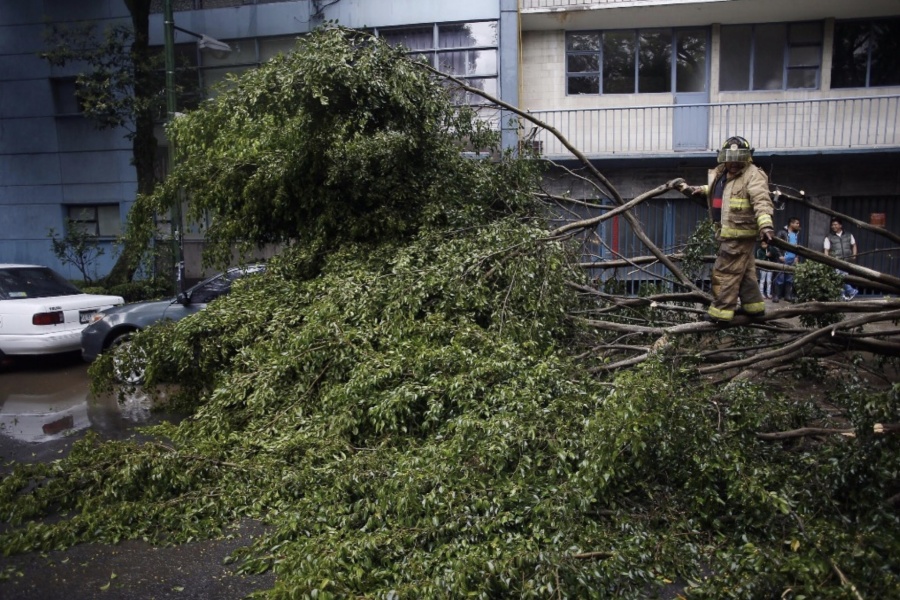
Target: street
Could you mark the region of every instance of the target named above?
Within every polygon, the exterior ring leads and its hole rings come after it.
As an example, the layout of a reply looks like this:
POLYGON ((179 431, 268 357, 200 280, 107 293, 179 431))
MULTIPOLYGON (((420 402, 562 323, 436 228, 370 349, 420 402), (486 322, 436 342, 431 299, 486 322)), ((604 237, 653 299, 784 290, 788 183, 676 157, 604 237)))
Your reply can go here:
POLYGON ((151 405, 145 395, 140 393, 133 394, 120 404, 113 395, 93 396, 89 391, 88 365, 82 361, 78 352, 54 356, 7 359, 0 371, 0 455, 5 461, 14 458, 23 445, 29 446, 51 442, 93 429, 106 438, 119 438, 136 425, 145 424, 160 417, 151 414, 151 405))
MULTIPOLYGON (((4 600, 57 598, 123 600, 155 598, 235 600, 274 585, 274 575, 235 576, 224 563, 229 554, 239 546, 250 544, 263 530, 261 523, 247 521, 236 524, 222 539, 201 541, 174 547, 158 547, 139 540, 128 540, 116 545, 81 544, 68 549, 4 556, 4 549, 0 546, 0 595, 4 600)), ((121 405, 114 396, 95 397, 89 391, 88 367, 77 353, 57 356, 5 361, 0 369, 0 480, 19 462, 48 462, 64 457, 73 442, 92 429, 106 439, 120 439, 130 436, 135 426, 152 423, 167 418, 166 414, 152 413, 149 401, 140 391, 127 397, 121 405)), ((6 523, 0 523, 0 534, 6 530, 6 523)))

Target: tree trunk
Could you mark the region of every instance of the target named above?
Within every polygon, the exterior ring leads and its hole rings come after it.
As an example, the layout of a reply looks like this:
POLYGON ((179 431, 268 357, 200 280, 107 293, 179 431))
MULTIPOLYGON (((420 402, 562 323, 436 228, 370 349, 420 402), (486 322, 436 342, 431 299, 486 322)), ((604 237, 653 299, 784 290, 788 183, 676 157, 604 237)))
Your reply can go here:
MULTIPOLYGON (((129 233, 147 232, 141 235, 129 235, 125 237, 124 247, 115 264, 104 280, 106 286, 129 282, 133 279, 149 241, 151 228, 146 226, 148 220, 153 219, 153 213, 145 204, 144 196, 152 193, 157 182, 156 156, 158 143, 154 133, 153 109, 149 102, 140 102, 134 116, 134 133, 132 138, 133 162, 136 172, 138 194, 127 218, 129 233)), ((159 91, 155 85, 149 52, 149 19, 151 0, 125 0, 131 14, 134 37, 131 53, 134 72, 134 94, 136 98, 152 98, 159 91)))

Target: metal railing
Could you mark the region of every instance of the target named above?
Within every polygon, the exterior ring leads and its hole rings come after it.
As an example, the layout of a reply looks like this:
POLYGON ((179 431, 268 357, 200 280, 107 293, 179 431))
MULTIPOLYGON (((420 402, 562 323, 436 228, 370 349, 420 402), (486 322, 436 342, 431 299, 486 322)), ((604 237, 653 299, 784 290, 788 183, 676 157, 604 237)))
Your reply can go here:
MULTIPOLYGON (((244 5, 265 4, 292 1, 290 0, 173 0, 172 4, 174 11, 183 11, 198 10, 216 8, 239 7, 244 5)), ((151 0, 150 13, 163 13, 163 0, 151 0)))
POLYGON ((520 5, 523 10, 536 9, 549 9, 570 7, 589 6, 597 7, 602 6, 629 4, 664 4, 669 3, 659 0, 521 0, 520 5))
MULTIPOLYGON (((707 104, 696 104, 530 111, 532 115, 557 129, 581 152, 592 157, 615 155, 655 155, 679 151, 710 151, 717 148, 722 140, 732 135, 741 135, 751 140, 756 148, 765 151, 835 151, 900 148, 900 95, 844 98, 707 104)), ((541 155, 552 157, 571 156, 560 141, 546 131, 540 130, 532 138, 541 155)))

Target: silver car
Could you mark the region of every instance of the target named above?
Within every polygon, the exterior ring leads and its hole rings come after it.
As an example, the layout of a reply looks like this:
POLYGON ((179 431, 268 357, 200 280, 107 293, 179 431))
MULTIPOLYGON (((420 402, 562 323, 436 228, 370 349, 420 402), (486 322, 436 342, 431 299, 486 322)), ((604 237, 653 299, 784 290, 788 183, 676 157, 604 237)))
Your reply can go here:
MULTIPOLYGON (((97 313, 90 324, 82 331, 81 338, 82 358, 88 362, 92 362, 103 352, 129 342, 134 333, 162 320, 177 321, 201 310, 211 301, 228 293, 234 281, 242 277, 261 272, 266 268, 263 263, 230 269, 197 284, 173 299, 127 304, 97 313)), ((143 378, 143 370, 132 370, 127 373, 117 373, 120 379, 128 383, 140 383, 143 378)))

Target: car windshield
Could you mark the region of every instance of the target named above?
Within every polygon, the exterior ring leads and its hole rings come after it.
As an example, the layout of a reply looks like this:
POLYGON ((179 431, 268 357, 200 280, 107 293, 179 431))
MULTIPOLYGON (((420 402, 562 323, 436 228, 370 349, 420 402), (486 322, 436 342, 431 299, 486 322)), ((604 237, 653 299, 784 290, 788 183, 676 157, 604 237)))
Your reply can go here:
POLYGON ((80 290, 51 269, 44 267, 9 267, 0 269, 0 299, 7 300, 60 296, 80 294, 80 290))
POLYGON ((192 302, 197 303, 208 303, 217 298, 228 293, 234 281, 243 277, 262 271, 263 269, 257 266, 251 266, 237 269, 232 269, 198 285, 190 290, 190 297, 192 302))

